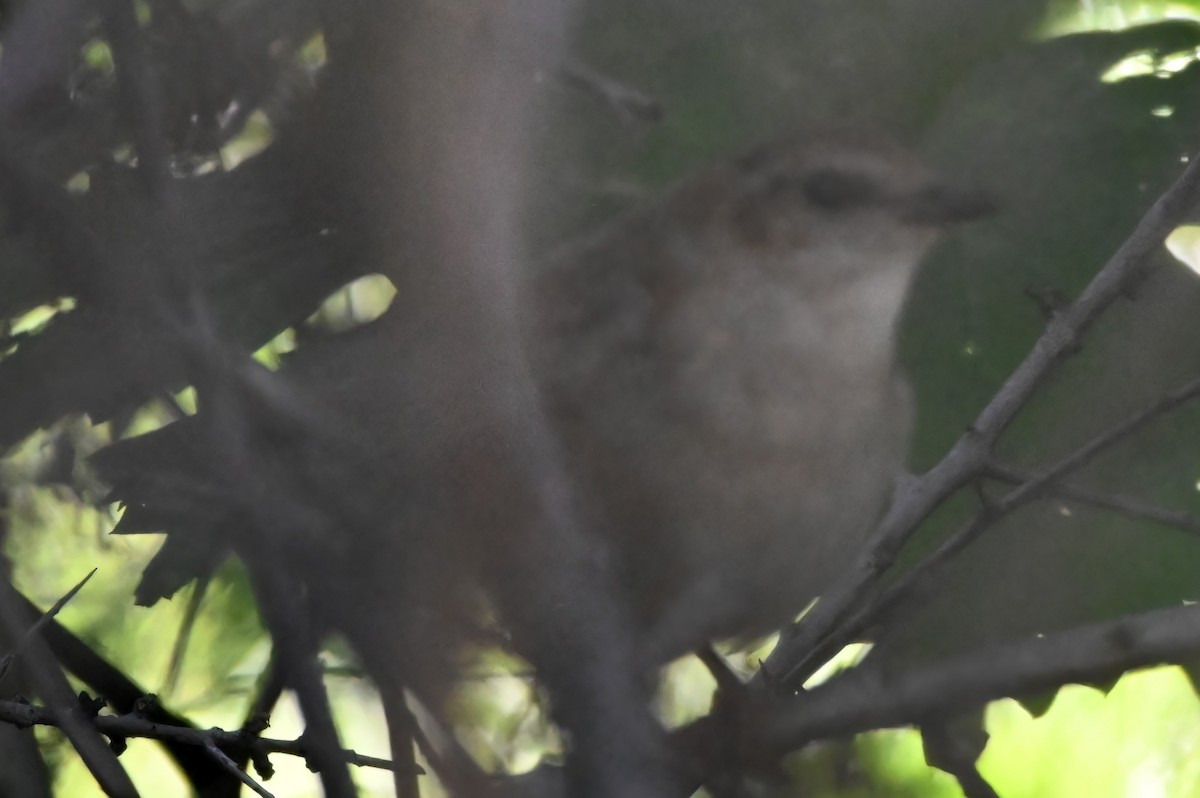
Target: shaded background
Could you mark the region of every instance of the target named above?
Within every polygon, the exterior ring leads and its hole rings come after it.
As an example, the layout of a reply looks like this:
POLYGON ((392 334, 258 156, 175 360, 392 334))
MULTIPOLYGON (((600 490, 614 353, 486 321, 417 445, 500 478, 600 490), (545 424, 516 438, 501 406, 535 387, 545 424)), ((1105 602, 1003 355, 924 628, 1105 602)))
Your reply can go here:
MULTIPOLYGON (((620 0, 581 3, 572 62, 653 99, 661 112, 640 116, 555 71, 546 73, 551 108, 536 147, 529 235, 542 252, 647 199, 699 163, 790 132, 833 125, 876 129, 915 147, 947 172, 995 192, 1004 212, 944 243, 923 271, 907 314, 901 347, 918 399, 918 435, 910 464, 918 472, 937 461, 1042 332, 1045 311, 1026 294, 1073 296, 1110 254, 1200 141, 1197 93, 1200 4, 888 0, 620 0)), ((0 445, 11 448, 0 469, 10 506, 7 551, 19 586, 45 607, 96 564, 102 572, 63 616, 64 622, 201 725, 236 726, 266 659, 266 644, 240 567, 223 561, 226 519, 195 496, 180 509, 169 469, 148 485, 108 473, 115 495, 84 460, 110 441, 146 432, 191 409, 181 366, 138 334, 139 320, 89 275, 47 265, 54 246, 9 203, 0 208, 0 316, 6 319, 0 373, 0 445), (193 594, 199 611, 184 654, 172 654, 193 594), (168 532, 168 538, 107 535, 119 516, 118 533, 168 532), (147 378, 175 401, 145 393, 147 378), (120 516, 115 497, 140 504, 120 516)), ((374 270, 355 231, 358 209, 340 186, 356 139, 327 110, 358 99, 351 81, 328 76, 326 66, 371 23, 369 4, 214 0, 145 4, 152 65, 172 89, 168 111, 186 211, 199 227, 203 278, 225 335, 270 364, 329 330, 360 323, 382 312, 392 288, 381 278, 345 285, 374 270)), ((908 662, 1124 612, 1196 599, 1200 543, 1182 532, 1048 500, 1008 518, 946 569, 934 597, 903 612, 891 635, 871 655, 881 661, 908 662)), ((984 772, 1004 795, 1124 795, 1142 778, 1170 796, 1200 794, 1200 776, 1186 754, 1200 708, 1177 671, 1126 679, 1106 700, 1071 687, 1036 728, 1012 704, 994 706, 984 772)), ((1165 252, 1151 279, 1107 314, 1001 441, 1003 463, 1033 470, 1057 459, 1196 372, 1200 351, 1200 282, 1165 252)), ((11 146, 74 196, 69 209, 116 256, 132 264, 148 260, 143 207, 129 175, 129 131, 121 124, 105 40, 81 14, 66 83, 25 101, 11 146)), ((1078 477, 1081 484, 1200 514, 1199 409, 1185 407, 1106 455, 1078 477)), ((952 780, 924 767, 913 736, 889 732, 795 756, 811 795, 954 795, 952 780)), ((497 764, 527 768, 549 743, 534 690, 484 656, 478 681, 464 689, 460 718, 474 751, 497 764)), ((381 721, 369 722, 372 695, 351 670, 336 687, 350 745, 382 756, 381 721)), ((41 736, 60 794, 87 794, 89 778, 51 732, 41 736)), ((926 524, 905 560, 909 563, 969 515, 977 497, 965 494, 926 524)), ((158 784, 153 745, 136 742, 123 760, 140 785, 158 784)), ((673 686, 668 711, 680 717, 707 709, 704 684, 673 686)), ((299 763, 279 763, 298 795, 315 789, 299 763)), ((386 795, 387 778, 362 783, 386 795)), ((5 3, 0 25, 22 4, 5 3)), ((329 665, 352 664, 335 649, 329 665)))

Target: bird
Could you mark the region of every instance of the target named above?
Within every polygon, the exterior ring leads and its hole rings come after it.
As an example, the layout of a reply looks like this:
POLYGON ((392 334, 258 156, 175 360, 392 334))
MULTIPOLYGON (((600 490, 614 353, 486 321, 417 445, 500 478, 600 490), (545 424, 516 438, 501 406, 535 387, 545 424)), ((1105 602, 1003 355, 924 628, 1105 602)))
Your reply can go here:
MULTIPOLYGON (((706 167, 670 188, 656 201, 541 259, 522 281, 521 339, 532 381, 620 601, 649 665, 659 665, 717 639, 748 639, 785 625, 826 589, 863 544, 905 464, 912 423, 910 392, 897 364, 895 333, 918 263, 947 227, 991 213, 991 198, 942 180, 905 149, 888 141, 850 132, 777 141, 706 167)), ((410 593, 436 584, 443 600, 470 591, 448 586, 490 581, 479 569, 497 568, 480 536, 504 533, 490 529, 457 531, 430 556, 416 556, 435 535, 398 521, 440 474, 396 466, 412 456, 415 425, 404 410, 410 359, 432 356, 409 338, 393 308, 375 323, 301 346, 280 371, 281 386, 322 412, 305 435, 281 419, 268 424, 261 450, 287 449, 295 490, 279 489, 316 518, 341 518, 350 506, 371 519, 339 524, 389 530, 387 553, 369 536, 381 568, 393 568, 392 559, 431 563, 410 593)), ((155 433, 112 445, 92 460, 138 517, 161 523, 185 507, 168 528, 213 525, 213 535, 177 535, 180 550, 191 540, 225 549, 224 524, 196 511, 193 493, 175 496, 179 484, 209 484, 214 456, 204 448, 201 426, 189 418, 155 433)), ((163 563, 183 561, 194 570, 138 588, 148 601, 171 592, 214 558, 164 548, 163 563)), ((545 560, 537 551, 516 551, 514 559, 545 560)), ((509 601, 542 598, 505 589, 509 601)), ((307 557, 327 563, 328 552, 307 557)))
POLYGON ((540 533, 555 534, 542 526, 510 530, 527 519, 521 496, 487 488, 508 483, 458 455, 488 429, 442 428, 436 405, 422 399, 420 375, 453 356, 425 342, 395 305, 375 322, 322 339, 305 339, 277 374, 248 372, 244 413, 253 485, 222 482, 225 460, 200 418, 185 418, 157 432, 115 444, 92 459, 130 508, 130 526, 163 523, 174 531, 139 591, 149 600, 168 594, 215 560, 188 549, 196 541, 224 552, 264 518, 280 526, 273 568, 300 580, 318 629, 341 630, 375 671, 435 707, 453 682, 459 642, 507 643, 533 665, 552 693, 554 718, 573 734, 578 750, 601 750, 654 783, 664 778, 664 743, 648 712, 654 669, 717 639, 751 639, 786 624, 826 589, 862 546, 905 465, 912 424, 911 394, 897 362, 896 329, 920 261, 947 228, 991 212, 989 197, 945 182, 902 147, 866 135, 828 134, 778 141, 701 169, 652 201, 537 262, 521 280, 520 341, 545 424, 575 491, 584 528, 609 578, 595 579, 588 563, 567 562, 540 533), (632 628, 634 662, 615 656, 615 677, 593 656, 615 639, 575 619, 608 616, 610 599, 632 628), (572 568, 587 578, 548 599, 537 571, 572 568), (626 712, 613 712, 612 683, 628 689, 626 712), (251 500, 271 507, 271 514, 245 512, 251 500))
POLYGON ((546 413, 580 493, 596 512, 610 567, 649 661, 659 665, 720 638, 752 639, 792 621, 850 562, 881 515, 906 462, 913 414, 909 387, 897 364, 896 329, 920 261, 948 227, 992 213, 990 196, 945 182, 901 146, 876 137, 838 131, 774 142, 704 169, 667 190, 661 200, 608 224, 584 242, 552 255, 526 286, 525 349, 546 413))

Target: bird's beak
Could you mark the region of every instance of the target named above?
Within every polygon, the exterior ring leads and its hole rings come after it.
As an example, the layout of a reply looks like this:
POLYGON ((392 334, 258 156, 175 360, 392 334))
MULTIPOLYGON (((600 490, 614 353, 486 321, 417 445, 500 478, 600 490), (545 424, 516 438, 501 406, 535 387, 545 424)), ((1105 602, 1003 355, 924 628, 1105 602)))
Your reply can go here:
POLYGON ((901 218, 912 224, 934 226, 943 226, 976 220, 992 215, 999 207, 992 196, 982 191, 964 189, 933 183, 901 201, 901 218))

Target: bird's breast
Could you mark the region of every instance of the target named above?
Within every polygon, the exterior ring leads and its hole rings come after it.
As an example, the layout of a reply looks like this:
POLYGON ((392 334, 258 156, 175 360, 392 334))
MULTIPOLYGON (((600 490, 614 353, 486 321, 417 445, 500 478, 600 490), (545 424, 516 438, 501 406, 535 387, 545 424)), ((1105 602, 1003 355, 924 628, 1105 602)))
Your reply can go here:
POLYGON ((699 290, 675 307, 661 331, 660 367, 676 412, 708 437, 757 446, 823 448, 842 438, 848 443, 881 414, 885 414, 892 399, 893 348, 891 319, 875 314, 841 314, 836 302, 814 301, 778 285, 736 281, 708 290, 699 290))

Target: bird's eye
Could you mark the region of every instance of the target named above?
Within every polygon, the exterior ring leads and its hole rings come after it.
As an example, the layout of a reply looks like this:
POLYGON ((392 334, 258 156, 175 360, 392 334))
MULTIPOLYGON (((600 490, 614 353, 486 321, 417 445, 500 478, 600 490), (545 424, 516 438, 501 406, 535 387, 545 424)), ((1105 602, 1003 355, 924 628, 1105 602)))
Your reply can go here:
POLYGON ((809 172, 796 181, 803 194, 813 205, 828 210, 839 210, 873 203, 881 199, 878 185, 870 178, 860 174, 830 169, 809 172))

